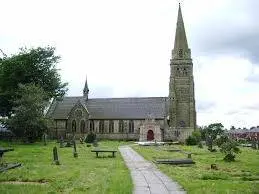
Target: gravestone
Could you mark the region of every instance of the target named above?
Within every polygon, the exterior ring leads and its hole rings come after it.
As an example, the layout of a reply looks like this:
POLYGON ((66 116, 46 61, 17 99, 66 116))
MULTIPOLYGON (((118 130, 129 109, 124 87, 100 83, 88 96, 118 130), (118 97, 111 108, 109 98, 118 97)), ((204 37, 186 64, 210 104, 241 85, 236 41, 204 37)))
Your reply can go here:
POLYGON ((60 148, 63 148, 64 146, 64 140, 62 135, 60 138, 60 142, 59 140, 60 144, 60 148))
POLYGON ((218 170, 218 168, 216 164, 211 164, 211 169, 214 170, 218 170))
POLYGON ((44 132, 42 137, 44 145, 45 147, 47 144, 47 134, 44 132))
POLYGON ((59 165, 60 165, 60 163, 58 159, 58 154, 56 145, 53 149, 53 160, 54 164, 59 165))
POLYGON ((251 145, 252 149, 257 149, 257 145, 255 144, 257 144, 255 140, 252 140, 252 147, 251 145))
POLYGON ((84 138, 82 137, 80 137, 79 140, 81 144, 84 144, 84 138))
POLYGON ((78 154, 76 148, 76 141, 74 139, 73 144, 73 155, 76 159, 78 156, 78 154))
POLYGON ((94 147, 98 147, 98 143, 96 139, 95 139, 93 143, 93 145, 94 147))

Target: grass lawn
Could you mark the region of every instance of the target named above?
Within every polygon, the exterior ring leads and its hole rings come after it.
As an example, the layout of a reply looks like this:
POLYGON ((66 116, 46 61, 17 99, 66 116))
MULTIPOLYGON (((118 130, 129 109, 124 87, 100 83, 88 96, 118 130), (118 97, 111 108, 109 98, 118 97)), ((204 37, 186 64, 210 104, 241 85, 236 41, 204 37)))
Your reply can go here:
MULTIPOLYGON (((0 193, 3 194, 8 193, 12 194, 17 193, 70 193, 106 193, 123 193, 121 194, 131 193, 133 187, 129 171, 125 165, 119 152, 116 153, 116 158, 107 157, 97 158, 95 154, 89 151, 94 147, 86 147, 86 144, 77 144, 78 159, 73 157, 73 148, 59 148, 59 144, 52 142, 43 147, 43 143, 36 143, 31 145, 17 144, 12 144, 8 147, 13 147, 14 151, 4 154, 4 161, 9 162, 18 162, 22 163, 22 167, 16 168, 0 174, 0 193), (54 146, 57 146, 61 165, 57 166, 52 164, 52 150, 54 146), (19 182, 27 182, 27 184, 19 184, 19 182), (8 183, 8 181, 13 182, 15 183, 8 183)), ((129 142, 103 141, 99 142, 100 147, 117 149, 119 145, 129 144, 129 142)), ((7 147, 8 143, 0 142, 0 147, 3 146, 7 147)), ((106 153, 103 155, 111 155, 111 153, 106 153)))
POLYGON ((196 164, 189 166, 178 166, 162 164, 157 165, 159 169, 173 179, 180 183, 189 194, 198 194, 205 193, 203 194, 215 193, 220 194, 240 193, 244 194, 249 193, 259 193, 259 150, 253 150, 250 148, 242 148, 242 153, 238 155, 235 162, 228 163, 223 161, 224 156, 221 152, 211 153, 206 148, 202 149, 192 146, 163 146, 159 147, 151 146, 132 146, 137 152, 144 156, 145 159, 152 161, 156 158, 186 158, 186 155, 178 152, 169 152, 165 150, 167 149, 179 148, 192 153, 192 157, 196 164), (216 163, 219 169, 217 170, 210 170, 210 164, 216 163))

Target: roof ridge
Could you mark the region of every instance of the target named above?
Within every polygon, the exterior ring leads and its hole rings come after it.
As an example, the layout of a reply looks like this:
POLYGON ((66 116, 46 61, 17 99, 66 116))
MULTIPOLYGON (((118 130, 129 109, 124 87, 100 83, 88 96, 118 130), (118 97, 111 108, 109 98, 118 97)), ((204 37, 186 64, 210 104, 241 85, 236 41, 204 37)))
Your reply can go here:
MULTIPOLYGON (((166 96, 162 96, 158 97, 160 96, 150 97, 146 96, 148 97, 111 97, 113 98, 105 97, 90 98, 87 100, 98 99, 142 99, 147 98, 145 99, 150 98, 154 98, 152 99, 157 98, 167 98, 166 96)), ((65 96, 62 98, 79 98, 83 99, 85 97, 83 96, 65 96)))

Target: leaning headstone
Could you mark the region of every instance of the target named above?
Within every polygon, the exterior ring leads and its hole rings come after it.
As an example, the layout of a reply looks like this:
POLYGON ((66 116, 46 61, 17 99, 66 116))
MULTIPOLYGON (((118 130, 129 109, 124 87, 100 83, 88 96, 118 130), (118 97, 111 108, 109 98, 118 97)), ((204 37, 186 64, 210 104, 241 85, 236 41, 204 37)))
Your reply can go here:
POLYGON ((58 154, 56 145, 53 149, 53 160, 54 164, 59 165, 60 165, 60 163, 58 159, 58 154))
POLYGON ((79 156, 78 155, 76 148, 76 141, 74 139, 73 144, 73 154, 75 158, 79 156))

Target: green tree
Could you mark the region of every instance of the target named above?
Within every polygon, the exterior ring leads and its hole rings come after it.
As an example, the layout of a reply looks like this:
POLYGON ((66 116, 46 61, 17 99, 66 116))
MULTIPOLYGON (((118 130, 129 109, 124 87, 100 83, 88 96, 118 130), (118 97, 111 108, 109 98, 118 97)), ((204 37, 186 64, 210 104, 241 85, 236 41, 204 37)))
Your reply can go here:
POLYGON ((46 125, 46 120, 44 117, 44 110, 46 106, 45 99, 47 94, 45 92, 42 88, 37 86, 34 84, 29 84, 25 85, 19 84, 17 93, 19 93, 20 97, 14 103, 15 114, 8 119, 8 128, 12 130, 17 137, 21 137, 25 138, 31 142, 35 141, 39 137, 40 137, 47 128, 46 125))
POLYGON ((225 155, 224 160, 228 162, 235 161, 235 157, 236 155, 234 154, 237 154, 241 152, 239 148, 238 147, 238 143, 235 141, 231 139, 227 139, 229 140, 227 141, 221 145, 221 147, 220 151, 224 153, 225 155))
POLYGON ((203 126, 199 128, 201 135, 201 140, 205 141, 206 139, 206 132, 207 126, 203 126))
POLYGON ((16 93, 19 84, 26 84, 33 83, 36 85, 41 87, 46 93, 45 100, 49 100, 54 97, 57 98, 63 96, 67 90, 67 83, 62 83, 60 76, 58 73, 58 69, 56 69, 56 65, 59 61, 61 57, 54 55, 55 48, 51 47, 47 47, 43 48, 39 47, 38 48, 26 49, 27 48, 20 49, 20 52, 18 54, 1 58, 0 63, 0 116, 9 116, 13 113, 14 101, 18 99, 20 95, 16 93))
POLYGON ((210 124, 205 130, 206 130, 205 135, 206 133, 206 139, 208 147, 209 152, 210 151, 214 151, 213 148, 214 141, 224 133, 224 126, 220 123, 212 123, 214 124, 210 124))
POLYGON ((220 137, 215 140, 216 145, 219 147, 221 147, 221 145, 229 141, 229 137, 225 134, 222 134, 220 137))
POLYGON ((186 142, 186 145, 197 145, 201 140, 201 134, 199 130, 196 130, 192 132, 192 135, 187 138, 185 142, 186 142))

